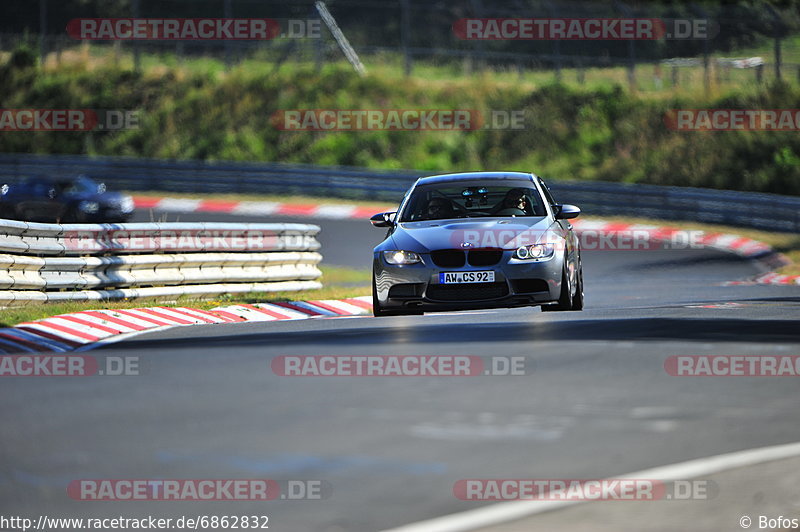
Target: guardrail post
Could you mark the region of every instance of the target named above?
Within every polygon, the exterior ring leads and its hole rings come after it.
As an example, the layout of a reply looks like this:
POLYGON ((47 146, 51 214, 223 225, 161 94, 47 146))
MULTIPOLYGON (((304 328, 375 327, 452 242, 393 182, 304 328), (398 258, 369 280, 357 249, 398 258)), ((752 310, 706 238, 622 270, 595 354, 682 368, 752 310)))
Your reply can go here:
MULTIPOLYGON (((134 70, 137 72, 141 72, 140 43, 135 39, 132 44, 133 48, 134 62, 134 70)), ((140 6, 140 0, 132 0, 132 8, 133 18, 137 18, 141 17, 140 6)))
POLYGON ((410 77, 412 70, 412 57, 409 49, 411 28, 410 9, 409 0, 401 0, 400 4, 401 12, 401 44, 403 49, 404 61, 404 73, 406 77, 410 77))
POLYGON ((46 60, 47 49, 46 45, 47 33, 47 0, 39 0, 39 19, 40 24, 39 33, 39 48, 40 64, 43 66, 46 60))

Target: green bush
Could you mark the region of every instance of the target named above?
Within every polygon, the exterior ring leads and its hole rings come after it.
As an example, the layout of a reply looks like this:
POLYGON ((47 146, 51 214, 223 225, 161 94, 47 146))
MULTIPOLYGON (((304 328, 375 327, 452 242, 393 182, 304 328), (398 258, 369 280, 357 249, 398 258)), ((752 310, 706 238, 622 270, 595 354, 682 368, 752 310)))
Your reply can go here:
POLYGON ((800 194, 800 136, 795 132, 675 132, 665 127, 664 114, 674 108, 800 108, 800 90, 778 83, 756 93, 741 91, 712 100, 668 99, 642 99, 618 87, 581 90, 558 84, 544 84, 532 90, 480 76, 471 81, 411 80, 404 84, 372 74, 362 78, 345 69, 326 66, 320 74, 310 69, 237 68, 227 73, 213 71, 189 73, 173 68, 152 69, 141 74, 115 67, 88 70, 85 66, 53 71, 34 69, 24 51, 17 51, 0 70, 0 105, 4 108, 82 108, 139 110, 140 129, 115 132, 21 132, 0 134, 0 151, 242 161, 272 161, 381 168, 413 168, 428 172, 492 169, 531 170, 549 178, 638 182, 800 194), (279 131, 270 119, 280 109, 476 109, 487 115, 493 110, 524 110, 526 127, 522 130, 322 132, 279 131))

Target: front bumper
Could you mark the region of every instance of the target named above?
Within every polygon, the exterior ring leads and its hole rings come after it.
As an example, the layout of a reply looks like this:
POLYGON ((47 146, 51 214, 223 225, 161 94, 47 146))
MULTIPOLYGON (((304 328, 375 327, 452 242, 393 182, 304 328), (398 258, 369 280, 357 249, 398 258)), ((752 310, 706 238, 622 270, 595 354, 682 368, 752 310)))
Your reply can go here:
POLYGON ((552 259, 541 262, 509 262, 514 251, 504 251, 501 259, 497 264, 490 266, 441 267, 434 265, 429 253, 421 253, 422 263, 398 266, 386 263, 380 252, 375 253, 373 266, 376 296, 379 303, 385 310, 398 310, 402 309, 430 311, 443 310, 457 310, 527 306, 553 302, 559 298, 563 264, 563 253, 557 253, 552 259), (439 281, 439 272, 480 271, 491 270, 495 272, 495 282, 452 285, 442 285, 439 281))

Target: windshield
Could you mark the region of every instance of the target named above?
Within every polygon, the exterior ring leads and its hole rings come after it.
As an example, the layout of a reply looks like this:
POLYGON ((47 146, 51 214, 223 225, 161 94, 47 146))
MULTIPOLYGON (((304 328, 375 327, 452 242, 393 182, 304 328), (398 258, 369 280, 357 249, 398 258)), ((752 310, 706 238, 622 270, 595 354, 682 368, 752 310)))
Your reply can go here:
POLYGON ((406 204, 400 218, 402 222, 455 218, 541 216, 547 215, 544 204, 537 189, 530 183, 498 185, 490 182, 459 182, 417 187, 406 204))
POLYGON ((61 181, 58 184, 66 194, 91 194, 99 192, 98 184, 88 177, 81 175, 74 179, 61 181))

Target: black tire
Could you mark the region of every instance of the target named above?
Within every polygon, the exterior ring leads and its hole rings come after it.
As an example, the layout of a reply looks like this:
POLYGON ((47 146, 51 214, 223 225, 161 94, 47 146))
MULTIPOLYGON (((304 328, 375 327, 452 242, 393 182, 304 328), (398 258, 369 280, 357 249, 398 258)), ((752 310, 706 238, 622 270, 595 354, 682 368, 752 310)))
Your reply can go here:
POLYGON ((12 206, 5 204, 0 204, 0 218, 5 219, 12 219, 12 220, 16 219, 16 214, 15 210, 12 206))
POLYGON ((563 311, 568 311, 573 309, 573 299, 570 281, 566 269, 566 265, 565 263, 562 273, 561 288, 558 303, 543 305, 541 307, 542 312, 563 311))
POLYGON ((584 286, 582 265, 579 259, 578 265, 577 286, 575 295, 573 298, 571 311, 582 311, 584 307, 584 286))
POLYGON ((373 308, 373 316, 376 317, 397 316, 412 315, 423 315, 423 310, 409 310, 405 309, 391 310, 385 310, 380 304, 378 300, 375 280, 373 272, 372 290, 373 308))
POLYGON ((389 314, 381 307, 377 297, 377 292, 374 274, 373 272, 372 289, 373 311, 373 317, 379 317, 388 316, 389 314))
POLYGON ((79 212, 73 209, 67 209, 61 217, 61 223, 86 223, 86 221, 81 219, 79 212))

